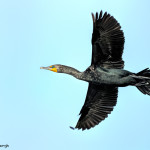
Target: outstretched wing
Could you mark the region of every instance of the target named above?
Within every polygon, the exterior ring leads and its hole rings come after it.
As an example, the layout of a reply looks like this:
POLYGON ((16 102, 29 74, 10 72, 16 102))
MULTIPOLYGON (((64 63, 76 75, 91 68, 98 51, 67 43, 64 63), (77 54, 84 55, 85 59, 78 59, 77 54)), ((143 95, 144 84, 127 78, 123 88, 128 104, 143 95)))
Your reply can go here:
POLYGON ((118 93, 118 88, 113 86, 101 85, 97 85, 90 83, 89 82, 89 86, 85 102, 80 112, 80 116, 81 115, 77 124, 75 128, 82 129, 82 130, 89 129, 94 126, 97 125, 109 115, 113 109, 114 106, 116 105, 118 93))
POLYGON ((91 65, 98 65, 107 68, 123 68, 124 66, 124 62, 122 59, 122 55, 124 47, 124 43, 125 39, 124 38, 124 34, 122 30, 120 25, 115 18, 106 12, 105 12, 103 16, 102 11, 101 11, 98 17, 98 13, 96 13, 95 17, 93 13, 92 15, 93 21, 93 25, 92 44, 92 61, 91 65))

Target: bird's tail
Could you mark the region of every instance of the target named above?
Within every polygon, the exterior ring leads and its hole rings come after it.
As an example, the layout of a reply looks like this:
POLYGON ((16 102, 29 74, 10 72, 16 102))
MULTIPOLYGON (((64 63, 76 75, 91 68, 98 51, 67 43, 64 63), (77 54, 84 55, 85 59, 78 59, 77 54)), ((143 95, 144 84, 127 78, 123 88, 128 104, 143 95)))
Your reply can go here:
POLYGON ((139 72, 138 73, 133 75, 133 76, 138 82, 135 86, 144 94, 150 95, 150 69, 148 68, 145 69, 139 72))

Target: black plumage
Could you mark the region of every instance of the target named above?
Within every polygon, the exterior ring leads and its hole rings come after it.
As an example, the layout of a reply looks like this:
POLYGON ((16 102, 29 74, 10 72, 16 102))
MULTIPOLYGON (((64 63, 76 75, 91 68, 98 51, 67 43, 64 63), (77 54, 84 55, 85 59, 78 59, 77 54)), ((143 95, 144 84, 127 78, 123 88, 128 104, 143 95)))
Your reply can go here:
POLYGON ((118 89, 117 87, 102 85, 97 85, 90 83, 89 86, 88 91, 85 102, 80 112, 81 117, 80 118, 76 126, 76 128, 80 129, 82 128, 83 130, 87 128, 88 129, 95 126, 96 125, 106 118, 111 112, 112 111, 114 106, 115 106, 117 101, 118 89))
MULTIPOLYGON (((98 18, 98 13, 96 13, 96 18, 92 12, 93 25, 92 44, 92 60, 91 65, 96 66, 100 66, 106 68, 117 68, 122 69, 124 66, 124 62, 122 59, 122 55, 124 47, 124 34, 122 30, 121 29, 120 25, 113 16, 111 16, 105 12, 103 16, 101 11, 99 16, 98 18)), ((111 112, 116 104, 117 100, 118 93, 118 89, 116 86, 102 85, 97 85, 90 83, 89 84, 88 90, 85 102, 80 112, 81 117, 80 118, 76 126, 78 129, 82 128, 83 130, 87 128, 93 127, 99 123, 107 117, 111 112)))
POLYGON ((111 16, 105 12, 103 16, 102 17, 102 12, 101 10, 99 17, 98 19, 98 13, 95 14, 97 14, 95 18, 93 13, 92 15, 93 21, 93 25, 92 44, 92 65, 99 65, 103 67, 112 68, 123 68, 124 64, 124 63, 122 60, 122 55, 124 47, 124 35, 120 25, 113 16, 111 16))
POLYGON ((66 66, 62 65, 54 65, 47 67, 41 67, 41 69, 45 69, 60 73, 64 73, 69 74, 80 80, 83 80, 89 82, 88 90, 85 102, 80 112, 80 117, 78 122, 75 128, 82 129, 82 130, 89 129, 100 123, 103 120, 110 114, 117 102, 118 91, 118 87, 123 87, 131 85, 131 86, 135 86, 144 94, 150 95, 150 71, 148 68, 138 73, 133 73, 126 70, 123 70, 124 66, 124 61, 122 60, 122 56, 123 52, 125 39, 124 38, 124 34, 122 30, 120 25, 115 18, 106 12, 105 12, 103 16, 102 10, 98 16, 97 12, 96 15, 92 14, 93 23, 92 46, 92 57, 91 64, 83 73, 71 67, 66 66))

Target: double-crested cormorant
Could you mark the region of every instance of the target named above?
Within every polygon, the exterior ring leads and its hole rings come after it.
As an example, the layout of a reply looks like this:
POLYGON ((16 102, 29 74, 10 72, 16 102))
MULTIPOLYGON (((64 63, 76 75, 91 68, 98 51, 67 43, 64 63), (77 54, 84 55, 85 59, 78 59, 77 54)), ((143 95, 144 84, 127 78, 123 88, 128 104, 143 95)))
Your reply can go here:
POLYGON ((118 92, 118 87, 123 87, 131 85, 131 86, 135 86, 144 94, 150 95, 150 72, 149 68, 145 69, 138 73, 133 73, 126 70, 123 70, 124 66, 124 62, 122 59, 122 55, 124 47, 124 34, 122 30, 120 25, 115 18, 106 12, 103 15, 102 10, 98 16, 98 13, 95 15, 92 13, 93 24, 92 45, 92 58, 91 65, 83 73, 71 67, 66 66, 62 65, 54 65, 46 67, 41 67, 41 69, 45 69, 56 72, 61 73, 65 73, 71 75, 80 80, 83 80, 89 82, 88 90, 85 102, 80 112, 80 117, 78 122, 75 128, 82 129, 82 130, 89 129, 100 123, 103 120, 110 114, 116 104, 117 100, 118 92))

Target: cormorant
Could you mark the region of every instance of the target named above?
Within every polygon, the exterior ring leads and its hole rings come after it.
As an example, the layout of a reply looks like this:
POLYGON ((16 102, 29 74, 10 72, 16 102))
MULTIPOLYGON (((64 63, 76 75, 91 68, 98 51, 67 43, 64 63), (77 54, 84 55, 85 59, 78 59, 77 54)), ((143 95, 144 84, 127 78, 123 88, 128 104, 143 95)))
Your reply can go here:
POLYGON ((56 72, 61 73, 65 73, 71 75, 80 80, 88 81, 89 85, 85 102, 80 112, 80 117, 75 128, 82 129, 82 130, 89 129, 97 125, 108 116, 111 112, 116 104, 117 100, 118 92, 118 87, 132 86, 136 86, 142 93, 150 95, 150 72, 149 68, 145 69, 139 73, 135 73, 125 70, 123 70, 124 66, 124 61, 122 60, 122 56, 123 52, 125 39, 124 34, 122 30, 120 25, 115 18, 106 12, 104 14, 100 10, 100 14, 96 13, 96 15, 92 14, 93 23, 92 46, 92 56, 91 65, 83 72, 78 71, 78 70, 68 66, 60 65, 54 65, 46 67, 41 67, 41 69, 45 69, 56 72))

